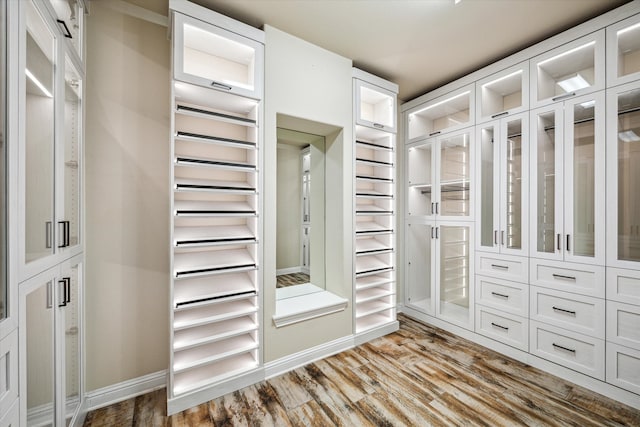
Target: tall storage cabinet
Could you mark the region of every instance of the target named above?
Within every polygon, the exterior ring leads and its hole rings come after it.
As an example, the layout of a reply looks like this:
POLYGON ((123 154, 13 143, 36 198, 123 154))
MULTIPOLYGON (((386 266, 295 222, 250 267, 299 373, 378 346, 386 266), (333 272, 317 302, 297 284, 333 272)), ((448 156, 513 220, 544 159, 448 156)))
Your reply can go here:
POLYGON ((364 341, 376 334, 381 335, 397 328, 396 311, 396 143, 397 85, 354 68, 353 76, 355 131, 354 221, 354 239, 355 255, 354 266, 355 334, 364 338, 357 339, 364 341))
POLYGON ((263 33, 218 14, 185 1, 172 0, 170 4, 172 21, 173 82, 171 193, 171 273, 171 350, 168 395, 169 414, 259 380, 261 362, 260 291, 260 250, 261 178, 263 33))

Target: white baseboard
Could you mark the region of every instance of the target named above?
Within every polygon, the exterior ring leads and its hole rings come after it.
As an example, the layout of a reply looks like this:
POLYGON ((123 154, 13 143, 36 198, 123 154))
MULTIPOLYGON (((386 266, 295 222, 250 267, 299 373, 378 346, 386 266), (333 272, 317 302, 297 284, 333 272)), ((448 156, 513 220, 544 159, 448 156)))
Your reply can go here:
POLYGON ((301 266, 295 266, 297 267, 293 267, 281 269, 276 270, 276 275, 292 274, 301 273, 303 272, 303 267, 301 266))
POLYGON ((399 329, 399 322, 396 320, 375 328, 359 333, 355 337, 355 345, 360 345, 378 338, 387 335, 396 331, 399 329))
POLYGON ((89 392, 85 394, 87 411, 91 411, 103 407, 144 394, 166 387, 167 377, 167 371, 163 370, 115 384, 89 392))
POLYGON ((264 363, 265 379, 271 378, 318 360, 338 353, 349 349, 355 347, 354 336, 350 335, 335 340, 279 359, 268 363, 264 363))

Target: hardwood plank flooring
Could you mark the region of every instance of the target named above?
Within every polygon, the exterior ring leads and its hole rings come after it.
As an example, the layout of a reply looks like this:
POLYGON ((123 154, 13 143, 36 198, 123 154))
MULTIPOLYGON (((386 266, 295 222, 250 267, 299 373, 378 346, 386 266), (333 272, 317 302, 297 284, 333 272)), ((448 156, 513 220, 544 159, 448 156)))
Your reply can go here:
POLYGON ((400 315, 400 330, 394 333, 263 382, 253 385, 169 417, 166 416, 166 393, 164 389, 93 411, 86 417, 85 426, 275 426, 569 426, 640 426, 640 408, 629 407, 441 330, 400 315))
POLYGON ((281 288, 290 286, 294 286, 299 284, 310 283, 310 275, 303 273, 292 273, 290 274, 284 274, 276 276, 276 288, 281 288))

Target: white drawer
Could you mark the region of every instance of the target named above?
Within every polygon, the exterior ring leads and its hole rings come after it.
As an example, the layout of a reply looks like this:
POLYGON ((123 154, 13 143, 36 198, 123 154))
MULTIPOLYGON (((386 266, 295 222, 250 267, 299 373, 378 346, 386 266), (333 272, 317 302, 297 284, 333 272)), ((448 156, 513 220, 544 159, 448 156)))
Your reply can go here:
POLYGON ((601 339, 605 339, 605 300, 532 286, 530 297, 531 304, 530 313, 530 319, 543 322, 601 339))
POLYGON ((524 351, 528 351, 528 338, 529 320, 521 317, 506 313, 486 307, 476 305, 475 310, 476 319, 475 324, 477 333, 496 340, 524 351))
POLYGON ((501 255, 476 252, 476 273, 502 279, 525 283, 529 282, 529 271, 528 258, 508 255, 501 255))
POLYGON ((476 303, 510 313, 525 317, 528 317, 529 307, 529 288, 528 284, 508 281, 476 275, 475 283, 476 285, 476 303))
POLYGON ((638 306, 611 301, 607 301, 607 311, 606 334, 607 341, 614 342, 640 351, 640 306, 638 306))
POLYGON ((543 260, 530 258, 530 267, 531 285, 566 291, 601 298, 605 298, 605 267, 582 264, 543 260))
POLYGON ((606 371, 606 381, 611 384, 635 393, 640 394, 640 351, 615 344, 607 342, 606 347, 607 366, 606 371))
POLYGON ((530 353, 540 357, 601 380, 604 380, 605 358, 605 345, 603 340, 580 334, 567 330, 530 320, 530 353))
POLYGON ((16 329, 0 341, 0 348, 2 349, 0 353, 0 414, 5 414, 18 397, 18 331, 16 329))
POLYGON ((632 304, 640 305, 640 271, 606 267, 606 291, 607 299, 632 304))

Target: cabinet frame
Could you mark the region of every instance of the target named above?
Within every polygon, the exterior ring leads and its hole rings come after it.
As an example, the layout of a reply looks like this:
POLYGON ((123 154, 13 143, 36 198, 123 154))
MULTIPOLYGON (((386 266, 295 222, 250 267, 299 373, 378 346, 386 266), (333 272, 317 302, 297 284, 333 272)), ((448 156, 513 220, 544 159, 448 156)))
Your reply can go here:
POLYGON ((529 91, 530 87, 529 78, 529 70, 530 72, 529 60, 526 60, 482 79, 476 82, 476 92, 475 99, 476 105, 475 109, 476 115, 476 125, 486 122, 511 116, 529 110, 529 91), (521 105, 518 107, 508 108, 493 114, 483 114, 483 91, 485 87, 491 84, 508 78, 519 73, 521 74, 521 105))
POLYGON ((355 93, 356 124, 393 133, 395 133, 397 129, 397 94, 392 91, 371 83, 355 78, 354 81, 355 85, 354 89, 355 93), (391 124, 386 124, 378 122, 374 120, 368 120, 363 118, 362 109, 362 88, 365 88, 391 98, 392 103, 392 107, 389 113, 391 120, 391 124))
POLYGON ((628 18, 606 27, 606 39, 607 71, 607 87, 611 87, 628 83, 632 81, 640 79, 640 70, 634 72, 623 76, 618 76, 618 31, 635 26, 640 25, 640 14, 637 14, 628 18))

